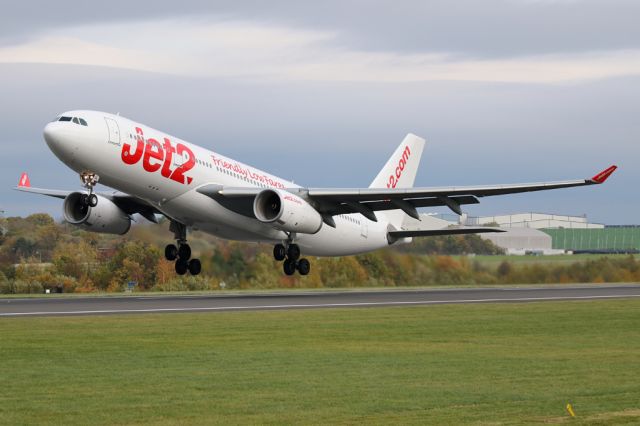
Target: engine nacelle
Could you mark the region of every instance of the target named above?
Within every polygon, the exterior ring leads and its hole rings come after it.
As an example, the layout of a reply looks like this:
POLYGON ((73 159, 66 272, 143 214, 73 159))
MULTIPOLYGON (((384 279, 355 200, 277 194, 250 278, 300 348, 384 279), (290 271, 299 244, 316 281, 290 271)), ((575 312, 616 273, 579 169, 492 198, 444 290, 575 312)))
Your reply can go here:
POLYGON ((323 222, 322 217, 319 212, 303 199, 289 192, 272 189, 267 189, 262 191, 255 197, 253 209, 255 217, 262 222, 272 224, 275 228, 283 231, 300 233, 313 234, 317 233, 321 229, 323 222))
POLYGON ((108 198, 98 195, 98 204, 94 207, 83 204, 82 199, 83 193, 79 192, 75 192, 70 194, 65 198, 63 206, 63 212, 65 220, 70 223, 81 227, 92 232, 114 234, 121 235, 127 233, 131 225, 131 221, 130 217, 108 198))

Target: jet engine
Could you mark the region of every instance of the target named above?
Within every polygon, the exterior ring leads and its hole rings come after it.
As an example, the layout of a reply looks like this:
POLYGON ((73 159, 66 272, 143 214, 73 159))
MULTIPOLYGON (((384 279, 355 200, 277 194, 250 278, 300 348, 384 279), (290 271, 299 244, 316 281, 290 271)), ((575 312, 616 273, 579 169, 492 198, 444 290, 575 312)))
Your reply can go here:
POLYGON ((322 218, 319 212, 315 209, 305 200, 289 192, 272 189, 265 189, 258 194, 255 198, 253 208, 255 217, 262 222, 272 224, 275 228, 283 231, 300 233, 315 234, 321 229, 323 222, 322 218))
POLYGON ((65 199, 63 205, 63 212, 65 220, 70 223, 81 227, 92 232, 123 235, 129 231, 131 224, 131 218, 115 204, 109 199, 97 194, 98 202, 95 207, 91 207, 82 199, 87 194, 80 192, 75 192, 68 195, 65 199))

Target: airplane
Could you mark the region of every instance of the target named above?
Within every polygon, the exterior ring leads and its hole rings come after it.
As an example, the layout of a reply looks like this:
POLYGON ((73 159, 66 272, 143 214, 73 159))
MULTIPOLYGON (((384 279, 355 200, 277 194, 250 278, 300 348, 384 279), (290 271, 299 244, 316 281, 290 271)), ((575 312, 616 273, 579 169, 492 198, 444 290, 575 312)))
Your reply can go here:
POLYGON ((589 179, 506 185, 418 188, 413 186, 426 140, 409 133, 393 153, 368 188, 314 188, 304 187, 121 116, 98 111, 75 110, 62 113, 44 127, 43 136, 50 150, 68 167, 79 174, 83 186, 81 190, 52 190, 32 187, 28 175, 23 172, 16 190, 63 199, 63 214, 66 221, 90 231, 101 233, 126 234, 130 228, 134 213, 158 224, 157 216, 166 216, 176 242, 165 247, 165 259, 175 262, 175 273, 198 275, 201 271, 201 260, 192 257, 187 237, 190 230, 200 230, 225 239, 259 242, 274 244, 273 255, 277 261, 283 261, 283 273, 307 275, 311 268, 309 260, 300 256, 342 256, 358 254, 412 241, 413 237, 503 231, 495 228, 459 226, 455 227, 409 226, 423 220, 417 209, 422 207, 445 206, 458 215, 462 215, 462 206, 479 203, 481 197, 601 184, 616 170, 615 164, 589 179), (98 182, 116 190, 107 192, 93 191, 98 182))

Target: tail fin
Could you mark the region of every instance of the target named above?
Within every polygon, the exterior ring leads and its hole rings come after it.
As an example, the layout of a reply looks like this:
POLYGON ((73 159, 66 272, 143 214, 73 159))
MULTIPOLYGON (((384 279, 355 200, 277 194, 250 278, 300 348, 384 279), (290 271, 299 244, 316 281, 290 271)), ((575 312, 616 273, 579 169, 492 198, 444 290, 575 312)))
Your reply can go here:
MULTIPOLYGON (((413 187, 425 143, 425 140, 413 134, 408 134, 397 148, 371 184, 369 188, 409 188, 413 187)), ((399 230, 406 215, 402 210, 394 210, 377 214, 384 215, 391 225, 399 230)))

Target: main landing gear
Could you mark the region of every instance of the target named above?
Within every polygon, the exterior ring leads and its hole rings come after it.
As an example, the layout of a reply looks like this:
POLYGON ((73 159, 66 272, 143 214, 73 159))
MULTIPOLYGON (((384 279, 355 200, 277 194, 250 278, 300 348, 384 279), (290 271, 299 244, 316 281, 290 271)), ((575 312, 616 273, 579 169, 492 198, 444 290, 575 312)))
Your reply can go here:
POLYGON ((273 251, 274 259, 277 261, 283 261, 283 269, 285 274, 289 276, 293 275, 297 271, 302 275, 308 275, 310 271, 310 262, 305 258, 300 258, 301 253, 299 246, 291 241, 288 241, 286 245, 282 244, 276 244, 273 251))
POLYGON ((184 275, 188 272, 195 276, 201 273, 201 263, 199 259, 191 259, 191 249, 186 240, 187 234, 186 226, 177 222, 171 221, 170 230, 174 232, 174 235, 178 245, 170 244, 165 247, 165 258, 169 261, 175 261, 175 270, 178 275, 184 275))
POLYGON ((99 175, 88 171, 84 171, 79 175, 83 185, 89 192, 88 194, 83 194, 81 197, 81 202, 83 206, 88 207, 96 207, 98 203, 98 199, 97 195, 93 193, 94 187, 98 183, 99 179, 99 175))

